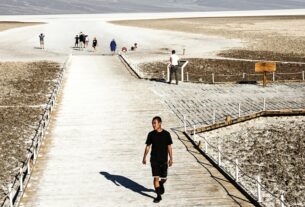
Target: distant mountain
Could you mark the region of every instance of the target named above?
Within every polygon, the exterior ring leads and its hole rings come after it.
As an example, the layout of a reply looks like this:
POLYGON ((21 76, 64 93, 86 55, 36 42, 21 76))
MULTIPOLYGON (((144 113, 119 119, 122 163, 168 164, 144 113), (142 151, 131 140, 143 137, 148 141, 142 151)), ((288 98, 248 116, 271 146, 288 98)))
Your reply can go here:
POLYGON ((14 15, 19 14, 23 15, 34 14, 76 14, 99 13, 137 12, 153 12, 196 11, 221 11, 244 10, 255 10, 286 9, 305 9, 305 0, 0 0, 0 15, 14 15))

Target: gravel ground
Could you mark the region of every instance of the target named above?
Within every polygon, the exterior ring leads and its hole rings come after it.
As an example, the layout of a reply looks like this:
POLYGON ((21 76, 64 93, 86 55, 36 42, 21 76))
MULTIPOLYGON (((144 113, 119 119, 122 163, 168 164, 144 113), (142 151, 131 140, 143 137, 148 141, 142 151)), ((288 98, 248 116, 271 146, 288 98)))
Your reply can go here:
MULTIPOLYGON (((186 58, 189 62, 185 69, 185 75, 187 71, 189 75, 189 81, 194 82, 212 83, 212 73, 216 74, 215 75, 215 82, 234 82, 243 80, 247 80, 262 81, 262 75, 254 72, 255 65, 255 61, 236 60, 222 59, 208 59, 190 58, 186 58), (243 79, 243 73, 245 73, 245 77, 243 79)), ((302 73, 305 69, 305 64, 297 63, 278 63, 277 66, 276 77, 274 78, 278 81, 289 80, 302 80, 302 73), (291 73, 286 75, 285 73, 291 73)), ((142 70, 147 78, 163 79, 163 73, 166 74, 166 69, 169 61, 158 62, 144 63, 139 66, 142 70)), ((268 79, 272 81, 272 73, 268 74, 268 79)))
MULTIPOLYGON (((202 134, 208 141, 212 145, 216 147, 221 146, 222 152, 227 155, 229 159, 233 160, 238 159, 241 169, 249 175, 255 178, 260 175, 262 182, 270 191, 275 193, 278 197, 283 193, 286 201, 292 206, 304 206, 305 200, 305 178, 304 180, 305 171, 305 118, 303 115, 298 117, 275 117, 259 118, 254 120, 204 133, 202 134)), ((255 193, 256 186, 254 184, 253 188, 255 193)))
POLYGON ((52 90, 60 70, 60 65, 53 62, 30 62, 26 63, 16 62, 4 62, 0 64, 0 84, 1 88, 0 95, 0 127, 1 131, 0 138, 0 168, 2 169, 0 172, 0 201, 2 201, 7 191, 7 187, 12 181, 14 177, 19 171, 19 167, 21 166, 21 162, 25 160, 27 154, 27 150, 31 145, 33 137, 44 109, 44 107, 52 90))

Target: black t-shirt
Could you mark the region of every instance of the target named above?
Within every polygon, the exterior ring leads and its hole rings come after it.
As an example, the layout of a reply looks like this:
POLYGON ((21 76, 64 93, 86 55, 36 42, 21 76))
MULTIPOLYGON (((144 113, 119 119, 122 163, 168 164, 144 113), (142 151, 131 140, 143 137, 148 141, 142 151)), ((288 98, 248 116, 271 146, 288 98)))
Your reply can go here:
POLYGON ((169 132, 165 130, 163 130, 160 132, 158 132, 154 130, 155 131, 152 131, 148 134, 146 142, 147 145, 152 145, 152 148, 150 161, 153 162, 163 163, 168 161, 168 145, 169 145, 173 144, 171 136, 169 132))

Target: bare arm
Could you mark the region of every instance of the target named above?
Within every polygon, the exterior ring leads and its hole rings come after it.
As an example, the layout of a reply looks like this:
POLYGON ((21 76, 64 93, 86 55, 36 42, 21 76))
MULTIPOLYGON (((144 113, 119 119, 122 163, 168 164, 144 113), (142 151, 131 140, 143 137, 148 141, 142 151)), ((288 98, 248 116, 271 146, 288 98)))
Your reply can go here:
POLYGON ((146 145, 143 157, 143 160, 142 162, 145 166, 146 164, 146 159, 148 152, 149 154, 150 149, 150 145, 146 145))
POLYGON ((168 163, 170 167, 172 166, 173 162, 172 148, 171 145, 168 145, 168 153, 170 158, 169 163, 168 163))

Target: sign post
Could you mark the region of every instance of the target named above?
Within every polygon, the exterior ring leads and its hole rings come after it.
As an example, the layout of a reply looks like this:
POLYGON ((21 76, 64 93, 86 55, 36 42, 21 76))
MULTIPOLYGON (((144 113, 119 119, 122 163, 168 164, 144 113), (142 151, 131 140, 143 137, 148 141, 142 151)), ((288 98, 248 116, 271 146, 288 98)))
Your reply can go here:
POLYGON ((255 72, 259 73, 263 73, 263 86, 265 87, 267 84, 267 72, 275 72, 276 70, 276 63, 274 62, 259 62, 255 64, 255 72))

